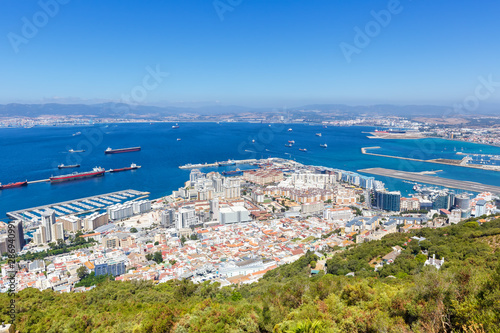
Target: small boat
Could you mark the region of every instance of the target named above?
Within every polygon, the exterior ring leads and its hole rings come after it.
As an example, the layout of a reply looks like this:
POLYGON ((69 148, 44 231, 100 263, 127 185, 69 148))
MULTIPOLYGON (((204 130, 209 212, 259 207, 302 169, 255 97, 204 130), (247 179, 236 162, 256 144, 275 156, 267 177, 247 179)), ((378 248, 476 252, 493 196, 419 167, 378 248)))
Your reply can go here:
POLYGON ((299 148, 299 151, 306 152, 307 152, 307 149, 303 148, 299 148))
POLYGON ((177 138, 177 141, 181 141, 181 138, 177 138))
POLYGON ((86 151, 84 150, 77 150, 71 149, 70 148, 69 153, 81 153, 86 151))
POLYGON ((317 136, 321 137, 323 135, 320 133, 316 133, 316 137, 317 136))
POLYGON ((177 123, 171 127, 173 128, 171 129, 178 129, 179 127, 178 123, 177 123))
POLYGON ((77 136, 83 134, 81 132, 77 132, 73 134, 71 135, 73 136, 77 136))
POLYGON ((130 166, 130 167, 121 168, 117 169, 110 169, 110 172, 114 173, 115 172, 119 172, 124 171, 133 170, 141 168, 141 166, 139 166, 134 163, 133 162, 130 166))
POLYGON ((292 130, 292 128, 289 128, 288 131, 291 132, 292 130))
POLYGON ((294 145, 290 144, 285 144, 285 147, 291 147, 294 145))
POLYGON ((67 165, 62 164, 58 165, 59 170, 60 169, 69 168, 73 168, 80 167, 80 164, 71 165, 67 165))
POLYGON ((325 148, 327 148, 327 144, 326 143, 324 144, 320 144, 320 147, 325 148))
POLYGON ((255 143, 255 139, 254 140, 253 138, 252 143, 255 143))
POLYGON ((8 183, 10 184, 5 185, 1 185, 1 182, 0 185, 0 190, 6 189, 19 187, 26 186, 27 184, 27 180, 23 182, 8 183))

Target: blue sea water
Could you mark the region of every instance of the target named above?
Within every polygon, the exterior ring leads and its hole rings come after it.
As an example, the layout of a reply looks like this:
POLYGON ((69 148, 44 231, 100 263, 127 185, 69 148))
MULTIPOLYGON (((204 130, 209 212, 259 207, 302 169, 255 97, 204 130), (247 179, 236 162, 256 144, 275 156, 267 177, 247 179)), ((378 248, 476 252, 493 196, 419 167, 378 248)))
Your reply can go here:
MULTIPOLYGON (((16 128, 0 129, 0 182, 4 184, 17 181, 46 179, 53 175, 87 171, 98 165, 107 169, 125 167, 135 163, 143 167, 139 170, 123 172, 85 180, 55 184, 43 182, 16 189, 0 190, 0 218, 5 218, 5 212, 127 189, 133 189, 151 192, 151 199, 167 195, 188 181, 190 171, 178 169, 179 165, 190 163, 201 163, 237 159, 277 157, 289 158, 305 164, 325 166, 353 171, 365 168, 378 167, 412 171, 444 170, 436 175, 441 177, 480 182, 500 186, 500 174, 496 172, 379 157, 361 154, 361 147, 381 146, 375 153, 423 159, 440 158, 461 158, 455 152, 491 154, 500 154, 500 148, 496 147, 439 139, 399 140, 369 139, 365 133, 374 129, 366 127, 328 127, 292 124, 288 125, 276 124, 228 123, 181 123, 179 129, 172 129, 172 123, 113 124, 89 126, 16 128), (142 150, 138 152, 110 155, 103 154, 106 147, 120 148, 141 146, 142 150), (82 164, 78 169, 57 170, 57 164, 82 164), (85 149, 84 153, 69 154, 68 149, 85 149), (289 139, 296 142, 292 148, 284 147, 289 139), (319 146, 325 143, 329 146, 325 149, 319 146), (308 152, 301 152, 298 148, 305 148, 308 152), (74 137, 75 132, 83 133, 74 137), (314 135, 322 132, 322 137, 314 135)), ((411 185, 395 179, 375 176, 386 183, 387 188, 408 193, 411 189, 411 185)), ((236 167, 212 168, 221 171, 236 167)))

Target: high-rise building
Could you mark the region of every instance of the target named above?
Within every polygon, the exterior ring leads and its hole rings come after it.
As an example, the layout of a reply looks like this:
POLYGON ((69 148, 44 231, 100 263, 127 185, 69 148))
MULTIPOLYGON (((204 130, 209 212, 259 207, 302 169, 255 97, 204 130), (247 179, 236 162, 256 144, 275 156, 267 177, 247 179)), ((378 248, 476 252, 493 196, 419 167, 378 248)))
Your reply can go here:
POLYGON ((219 220, 219 202, 218 198, 214 198, 216 199, 210 200, 210 217, 212 221, 219 220))
POLYGON ((196 215, 195 206, 184 206, 178 209, 176 220, 176 228, 180 230, 180 229, 189 228, 190 226, 198 224, 198 219, 196 215))
POLYGON ((388 192, 384 190, 382 191, 376 191, 375 194, 376 207, 384 210, 397 212, 400 211, 400 205, 401 195, 400 191, 388 192))
POLYGON ((476 204, 475 211, 475 217, 478 217, 486 214, 486 204, 487 204, 485 200, 478 200, 476 204))
POLYGON ((470 207, 470 198, 469 194, 465 193, 461 193, 463 194, 460 194, 455 197, 455 201, 454 206, 458 209, 464 210, 468 210, 470 207))
POLYGON ((454 200, 454 194, 446 193, 447 192, 442 192, 434 199, 433 204, 433 209, 438 210, 443 209, 450 210, 453 204, 454 200))
POLYGON ((203 178, 203 174, 204 175, 199 169, 192 169, 190 173, 190 179, 191 185, 194 185, 198 179, 203 178))
POLYGON ((14 238, 14 243, 16 252, 20 252, 22 249, 26 244, 24 237, 23 227, 22 222, 21 220, 17 220, 10 223, 13 225, 14 233, 15 237, 14 238))
POLYGON ((63 223, 59 222, 52 225, 52 238, 51 242, 55 242, 60 239, 63 240, 64 240, 64 230, 63 223))
POLYGON ((173 209, 167 209, 163 211, 162 211, 160 216, 161 218, 161 226, 166 227, 172 227, 175 223, 175 210, 173 209))
POLYGON ((41 218, 42 218, 41 225, 46 228, 45 229, 45 238, 47 243, 53 241, 53 237, 52 233, 53 227, 52 227, 56 222, 56 215, 54 210, 49 209, 43 212, 42 211, 41 218))

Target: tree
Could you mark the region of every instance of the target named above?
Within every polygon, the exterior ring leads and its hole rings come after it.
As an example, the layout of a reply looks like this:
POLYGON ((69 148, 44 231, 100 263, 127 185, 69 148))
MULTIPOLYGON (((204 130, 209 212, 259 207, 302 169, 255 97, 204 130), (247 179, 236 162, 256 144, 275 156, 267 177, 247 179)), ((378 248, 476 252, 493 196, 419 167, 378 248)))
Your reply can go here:
POLYGON ((89 275, 88 272, 88 270, 86 266, 82 265, 77 270, 77 275, 80 280, 84 279, 85 278, 89 275))
POLYGON ((155 246, 159 245, 159 242, 157 240, 154 244, 155 246))
POLYGON ((158 263, 158 264, 163 262, 163 259, 161 251, 156 251, 158 252, 155 252, 153 256, 153 260, 157 263, 158 263))
POLYGON ((136 228, 132 227, 129 231, 132 233, 137 233, 138 231, 136 228))
POLYGON ((317 263, 317 262, 313 260, 313 261, 310 262, 311 269, 314 269, 316 267, 317 263))
POLYGON ((192 233, 194 234, 191 234, 190 239, 193 240, 197 240, 198 239, 198 235, 196 233, 192 233))
POLYGON ((182 235, 180 240, 182 245, 187 241, 186 237, 183 235, 182 235))
POLYGON ((365 202, 365 196, 364 195, 360 195, 360 202, 363 203, 365 202))

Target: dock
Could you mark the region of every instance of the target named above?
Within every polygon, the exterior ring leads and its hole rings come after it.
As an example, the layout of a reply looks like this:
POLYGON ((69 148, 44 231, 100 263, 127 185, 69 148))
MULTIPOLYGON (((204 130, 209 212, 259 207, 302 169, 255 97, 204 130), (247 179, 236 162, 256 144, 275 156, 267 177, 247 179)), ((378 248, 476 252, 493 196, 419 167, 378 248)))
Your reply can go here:
MULTIPOLYGON (((214 163, 192 164, 188 164, 180 166, 178 167, 181 169, 191 169, 198 168, 213 167, 217 167, 219 166, 219 162, 216 162, 214 163)), ((247 159, 243 160, 230 160, 236 163, 234 164, 248 164, 255 163, 258 161, 255 159, 247 159)), ((221 163, 226 162, 221 160, 220 164, 221 163)))
POLYGON ((47 210, 50 209, 55 211, 57 217, 60 217, 70 215, 81 215, 105 209, 108 206, 123 202, 124 201, 134 201, 140 198, 144 198, 148 197, 150 193, 141 191, 131 190, 125 190, 121 191, 88 197, 41 206, 9 212, 6 214, 10 219, 29 220, 34 221, 40 218, 42 213, 47 210), (113 197, 113 200, 103 200, 103 198, 109 199, 113 197), (123 198, 123 201, 119 198, 123 198))
POLYGON ((489 185, 470 181, 463 181, 433 176, 429 176, 421 173, 410 172, 381 168, 370 168, 368 169, 364 169, 358 170, 358 172, 393 178, 440 186, 474 192, 489 192, 497 194, 500 194, 500 186, 489 185))

